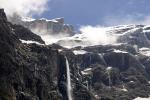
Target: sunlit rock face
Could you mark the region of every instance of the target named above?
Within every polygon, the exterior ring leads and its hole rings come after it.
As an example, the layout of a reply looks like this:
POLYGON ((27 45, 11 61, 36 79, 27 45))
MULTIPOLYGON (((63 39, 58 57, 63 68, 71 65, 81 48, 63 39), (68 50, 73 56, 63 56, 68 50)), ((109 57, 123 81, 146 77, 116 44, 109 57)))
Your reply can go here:
POLYGON ((62 34, 62 33, 70 35, 70 36, 75 34, 75 33, 74 29, 72 25, 66 24, 64 22, 64 18, 58 18, 50 20, 44 18, 38 19, 34 19, 26 17, 21 17, 17 15, 12 16, 14 17, 9 17, 9 21, 13 23, 14 24, 19 24, 29 29, 33 32, 39 35, 51 34, 53 35, 62 34))

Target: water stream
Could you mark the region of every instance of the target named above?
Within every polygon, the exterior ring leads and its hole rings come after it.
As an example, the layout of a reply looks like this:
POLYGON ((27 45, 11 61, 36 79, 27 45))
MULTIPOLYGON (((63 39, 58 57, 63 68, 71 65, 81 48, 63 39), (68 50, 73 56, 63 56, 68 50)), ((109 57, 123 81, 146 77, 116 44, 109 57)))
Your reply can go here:
POLYGON ((107 64, 102 54, 99 54, 100 57, 105 65, 106 67, 107 65, 107 64))
POLYGON ((112 84, 111 80, 111 77, 110 72, 111 74, 112 67, 107 67, 106 70, 107 75, 108 74, 109 86, 110 89, 111 87, 111 82, 112 84))
POLYGON ((66 59, 66 64, 67 78, 67 88, 68 100, 73 100, 72 96, 72 92, 71 81, 70 72, 69 63, 67 57, 65 57, 66 59))

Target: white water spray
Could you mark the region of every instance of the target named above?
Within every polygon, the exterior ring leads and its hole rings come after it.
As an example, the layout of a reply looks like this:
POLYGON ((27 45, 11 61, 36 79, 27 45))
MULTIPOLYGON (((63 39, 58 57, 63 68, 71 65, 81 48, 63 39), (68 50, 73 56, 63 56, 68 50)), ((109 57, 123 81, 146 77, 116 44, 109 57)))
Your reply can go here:
POLYGON ((112 67, 107 67, 106 70, 107 75, 108 73, 109 85, 109 89, 111 86, 111 77, 110 72, 111 74, 112 67))
POLYGON ((106 67, 107 65, 107 64, 102 54, 99 54, 100 57, 105 65, 106 67))
POLYGON ((71 81, 70 72, 69 63, 67 57, 65 57, 66 61, 66 65, 67 75, 67 90, 68 96, 68 100, 73 100, 72 95, 71 81))

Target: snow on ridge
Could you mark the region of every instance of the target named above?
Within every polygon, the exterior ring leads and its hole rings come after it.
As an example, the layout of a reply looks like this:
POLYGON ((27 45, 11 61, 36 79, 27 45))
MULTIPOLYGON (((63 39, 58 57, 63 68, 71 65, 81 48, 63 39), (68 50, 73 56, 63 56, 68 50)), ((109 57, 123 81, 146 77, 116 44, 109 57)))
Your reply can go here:
POLYGON ((25 22, 29 22, 37 20, 36 19, 29 17, 21 17, 21 20, 25 22))
POLYGON ((87 51, 83 50, 75 50, 72 52, 76 55, 82 55, 87 53, 87 51))
POLYGON ((43 20, 47 22, 51 22, 58 23, 59 21, 58 20, 63 18, 55 18, 50 20, 45 18, 35 19, 31 17, 21 17, 21 20, 24 22, 30 22, 38 20, 43 20))
POLYGON ((119 53, 128 53, 128 52, 120 50, 114 49, 114 51, 112 52, 119 53))
POLYGON ((143 47, 139 49, 139 52, 144 55, 146 56, 150 56, 150 48, 144 47, 143 47))
POLYGON ((87 68, 82 71, 80 72, 84 75, 88 75, 91 74, 92 70, 92 68, 87 68))
POLYGON ((150 28, 150 25, 145 25, 143 28, 144 30, 148 28, 150 28))
POLYGON ((25 41, 27 40, 18 39, 23 43, 30 44, 34 43, 38 45, 45 45, 43 44, 42 44, 36 41, 31 41, 29 40, 25 41))
POLYGON ((135 28, 137 26, 133 24, 129 25, 120 25, 110 27, 113 29, 121 30, 122 29, 131 28, 135 28))
POLYGON ((150 32, 150 25, 145 25, 143 28, 143 32, 146 33, 150 32))
POLYGON ((134 81, 130 81, 130 83, 134 83, 134 81))
POLYGON ((123 84, 123 88, 121 90, 125 92, 129 92, 128 91, 123 84))
POLYGON ((143 30, 144 33, 146 33, 150 32, 150 30, 143 30))
POLYGON ((121 89, 121 90, 125 92, 129 91, 125 88, 121 89))
MULTIPOLYGON (((100 26, 83 26, 80 28, 81 34, 75 34, 74 36, 66 38, 65 40, 62 40, 65 44, 62 43, 62 46, 65 46, 66 45, 65 41, 67 41, 68 39, 67 46, 73 47, 80 46, 88 47, 86 46, 102 45, 119 45, 122 43, 117 42, 117 40, 120 36, 130 34, 135 32, 139 30, 141 28, 136 25, 121 25, 119 26, 104 27, 100 26), (125 28, 129 28, 129 30, 127 30, 127 31, 115 34, 116 32, 116 30, 127 29, 125 28), (69 44, 71 45, 68 45, 69 44)), ((126 53, 128 52, 123 52, 122 50, 122 53, 126 53)), ((117 54, 119 51, 117 52, 116 50, 117 54)))
POLYGON ((93 69, 91 68, 87 68, 83 71, 91 71, 93 69))
POLYGON ((107 67, 106 70, 108 71, 112 70, 112 67, 107 67))
POLYGON ((150 100, 150 97, 146 98, 138 97, 134 99, 132 100, 150 100))
POLYGON ((53 22, 57 23, 59 22, 55 19, 51 19, 51 20, 45 18, 41 18, 36 20, 43 20, 47 22, 53 22))

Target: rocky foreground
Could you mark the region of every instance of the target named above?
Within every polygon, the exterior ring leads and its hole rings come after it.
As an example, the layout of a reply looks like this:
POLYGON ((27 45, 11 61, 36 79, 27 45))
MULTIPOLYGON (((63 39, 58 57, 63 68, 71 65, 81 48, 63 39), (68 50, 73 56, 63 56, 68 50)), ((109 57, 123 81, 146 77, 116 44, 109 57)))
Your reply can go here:
MULTIPOLYGON (((138 97, 148 98, 150 94, 150 70, 149 45, 150 41, 149 28, 145 28, 145 26, 137 26, 138 31, 131 31, 132 34, 127 34, 122 36, 118 41, 122 41, 122 44, 114 45, 99 45, 83 47, 78 46, 70 49, 65 48, 57 44, 45 45, 45 42, 37 35, 32 32, 26 27, 26 28, 20 25, 12 24, 8 21, 3 9, 1 9, 0 12, 0 100, 69 100, 68 91, 67 92, 68 87, 67 82, 68 82, 67 65, 66 61, 68 61, 70 71, 71 85, 71 95, 73 100, 132 100, 138 97), (143 28, 148 31, 143 35, 143 28)), ((130 30, 129 26, 127 29, 116 30, 118 34, 124 31, 130 30)))

